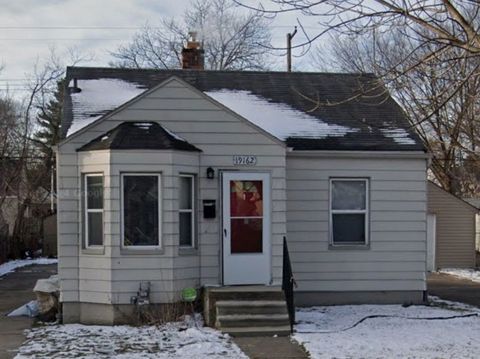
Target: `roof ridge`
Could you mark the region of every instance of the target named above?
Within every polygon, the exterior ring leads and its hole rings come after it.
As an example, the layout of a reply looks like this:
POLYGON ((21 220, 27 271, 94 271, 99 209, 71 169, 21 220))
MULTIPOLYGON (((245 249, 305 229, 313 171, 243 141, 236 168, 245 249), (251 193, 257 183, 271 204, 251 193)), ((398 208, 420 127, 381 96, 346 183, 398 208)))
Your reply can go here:
POLYGON ((203 73, 201 72, 210 73, 223 73, 266 74, 284 74, 288 75, 303 74, 308 74, 344 76, 349 76, 376 77, 374 73, 366 72, 365 73, 359 72, 336 72, 320 71, 322 72, 314 71, 294 71, 290 72, 286 71, 279 71, 271 70, 267 71, 255 70, 209 70, 181 69, 182 68, 168 69, 142 68, 121 68, 97 66, 67 66, 67 75, 69 71, 81 70, 96 71, 127 72, 143 72, 147 73, 156 72, 178 72, 203 73))

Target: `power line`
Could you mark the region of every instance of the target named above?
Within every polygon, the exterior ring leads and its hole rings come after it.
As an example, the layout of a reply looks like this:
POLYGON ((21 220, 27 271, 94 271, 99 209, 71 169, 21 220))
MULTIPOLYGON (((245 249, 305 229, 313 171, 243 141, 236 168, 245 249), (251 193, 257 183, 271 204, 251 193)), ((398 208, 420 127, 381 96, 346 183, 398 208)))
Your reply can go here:
MULTIPOLYGON (((7 30, 140 30, 145 28, 154 29, 163 29, 159 26, 77 26, 71 25, 73 26, 0 26, 0 29, 7 30)), ((291 25, 273 25, 269 28, 291 28, 291 25)), ((322 29, 322 27, 316 26, 303 26, 303 28, 310 29, 322 29)))
POLYGON ((125 38, 121 39, 111 38, 0 38, 0 41, 123 41, 127 40, 125 38))
MULTIPOLYGON (((0 26, 0 29, 7 30, 137 30, 142 29, 145 27, 135 26, 0 26)), ((159 27, 148 27, 151 28, 161 28, 159 27)))

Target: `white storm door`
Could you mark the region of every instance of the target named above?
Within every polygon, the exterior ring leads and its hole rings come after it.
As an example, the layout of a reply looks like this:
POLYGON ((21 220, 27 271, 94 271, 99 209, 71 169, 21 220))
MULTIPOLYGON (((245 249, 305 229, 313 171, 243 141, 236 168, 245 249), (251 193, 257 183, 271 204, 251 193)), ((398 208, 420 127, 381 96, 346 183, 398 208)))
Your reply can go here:
POLYGON ((237 172, 233 173, 223 173, 223 277, 225 285, 254 284, 269 284, 271 279, 271 260, 270 256, 271 248, 270 214, 271 210, 270 187, 270 175, 265 173, 252 173, 237 172))

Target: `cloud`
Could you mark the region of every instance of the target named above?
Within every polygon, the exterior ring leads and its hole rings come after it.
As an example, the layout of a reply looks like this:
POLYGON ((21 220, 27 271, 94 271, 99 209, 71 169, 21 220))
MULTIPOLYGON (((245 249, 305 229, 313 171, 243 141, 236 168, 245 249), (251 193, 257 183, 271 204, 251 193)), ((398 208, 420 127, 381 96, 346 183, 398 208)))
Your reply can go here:
MULTIPOLYGON (((2 79, 20 79, 30 72, 38 58, 44 58, 48 55, 50 47, 54 46, 60 53, 67 48, 74 47, 85 53, 96 52, 96 61, 89 65, 107 65, 110 59, 109 52, 122 43, 129 41, 135 31, 131 29, 66 29, 46 29, 41 27, 141 27, 147 23, 155 24, 163 17, 180 16, 189 0, 87 0, 22 0, 5 2, 0 13, 0 26, 4 27, 0 35, 0 46, 3 50, 0 54, 0 63, 6 66, 0 75, 2 79), (16 29, 17 27, 35 27, 31 28, 16 29), (15 28, 4 28, 10 26, 15 28)), ((6 81, 0 81, 0 90, 6 86, 6 81)), ((17 86, 18 82, 10 84, 10 88, 17 86)))
MULTIPOLYGON (((135 33, 136 29, 44 29, 40 28, 53 26, 62 27, 142 27, 147 23, 153 26, 162 19, 181 16, 191 0, 17 0, 2 2, 2 10, 0 14, 0 27, 2 27, 0 35, 0 63, 6 67, 0 74, 0 91, 6 87, 7 82, 1 79, 23 79, 26 73, 31 73, 37 60, 48 57, 50 47, 55 47, 59 55, 68 48, 74 47, 84 54, 89 55, 95 52, 95 60, 81 65, 100 66, 107 66, 112 59, 110 53, 120 45, 129 41, 135 33), (32 29, 5 29, 9 26, 14 27, 40 27, 32 29)), ((272 29, 273 44, 280 47, 285 47, 285 34, 293 30, 293 26, 296 25, 298 13, 289 13, 278 16, 275 20, 272 29)), ((273 60, 279 63, 279 70, 284 68, 285 57, 271 56, 273 60)), ((294 40, 294 44, 301 42, 303 34, 299 31, 294 40)), ((22 81, 10 82, 10 88, 21 87, 22 81)), ((303 19, 307 25, 315 25, 315 18, 303 19)), ((299 65, 301 60, 294 58, 294 64, 299 65)), ((276 55, 284 55, 285 51, 279 51, 276 55)), ((300 53, 301 49, 295 49, 294 54, 300 53)))

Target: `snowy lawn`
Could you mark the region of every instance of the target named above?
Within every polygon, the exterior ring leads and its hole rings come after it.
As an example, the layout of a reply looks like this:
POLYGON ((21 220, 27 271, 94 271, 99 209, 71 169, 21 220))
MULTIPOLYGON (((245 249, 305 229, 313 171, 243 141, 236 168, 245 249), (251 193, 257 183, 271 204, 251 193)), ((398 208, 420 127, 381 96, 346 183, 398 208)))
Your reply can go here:
POLYGON ((462 269, 448 268, 444 268, 446 269, 441 269, 440 268, 439 273, 443 273, 455 276, 463 279, 467 279, 476 282, 480 282, 480 272, 479 270, 469 269, 462 269))
POLYGON ((8 273, 12 272, 16 269, 22 267, 31 265, 36 264, 43 264, 41 265, 52 264, 56 263, 59 261, 56 259, 44 258, 38 258, 34 259, 27 259, 15 260, 0 264, 0 277, 8 273))
POLYGON ((294 339, 304 345, 313 358, 478 358, 480 351, 480 309, 463 304, 444 301, 432 297, 432 306, 417 306, 403 307, 399 305, 363 305, 302 308, 297 310, 297 323, 294 339), (443 319, 455 316, 464 316, 463 318, 443 319), (385 317, 363 318, 376 315, 385 317), (419 318, 433 318, 431 320, 419 318))
POLYGON ((21 346, 15 359, 60 358, 121 359, 158 358, 247 358, 228 336, 210 328, 204 327, 199 323, 197 328, 192 319, 184 322, 170 323, 159 327, 151 326, 141 327, 119 326, 90 326, 75 324, 49 326, 36 328, 26 331, 27 341, 21 346))

